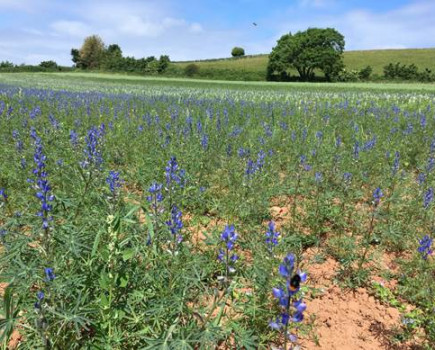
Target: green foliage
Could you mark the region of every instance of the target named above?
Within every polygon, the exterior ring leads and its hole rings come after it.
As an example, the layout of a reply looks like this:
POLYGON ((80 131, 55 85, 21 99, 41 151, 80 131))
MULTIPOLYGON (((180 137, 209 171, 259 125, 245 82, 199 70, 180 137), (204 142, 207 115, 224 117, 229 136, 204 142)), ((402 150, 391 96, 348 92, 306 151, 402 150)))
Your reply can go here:
POLYGON ((107 53, 111 55, 117 56, 118 57, 122 57, 122 52, 121 47, 117 44, 112 44, 107 47, 107 53))
POLYGON ((45 68, 48 70, 59 70, 60 67, 59 67, 55 61, 49 60, 51 61, 42 61, 39 65, 40 67, 45 68))
POLYGON ((5 349, 7 345, 7 340, 11 337, 12 333, 16 328, 19 321, 19 309, 16 304, 19 303, 14 300, 14 292, 12 287, 8 286, 5 290, 3 296, 3 304, 1 309, 4 315, 4 318, 0 318, 0 344, 4 344, 5 349))
POLYGON ((422 327, 425 331, 430 344, 435 343, 435 315, 433 311, 435 303, 435 281, 434 277, 435 265, 435 260, 430 256, 426 259, 422 258, 421 254, 416 253, 413 260, 404 263, 405 270, 400 280, 400 287, 398 291, 417 307, 412 311, 403 314, 404 321, 403 323, 407 336, 410 337, 422 327))
POLYGON ((344 48, 344 37, 339 32, 332 28, 321 29, 319 28, 310 28, 303 32, 298 32, 293 35, 291 33, 283 35, 279 40, 269 56, 269 61, 267 69, 267 76, 268 80, 285 80, 289 78, 289 69, 293 68, 297 70, 301 80, 308 81, 314 79, 316 69, 320 70, 324 73, 326 80, 331 80, 333 76, 338 74, 343 66, 342 55, 344 48))
POLYGON ((158 62, 157 71, 160 74, 164 73, 167 69, 168 68, 170 63, 170 59, 168 55, 161 55, 158 62))
POLYGON ((407 65, 401 65, 399 61, 395 64, 391 63, 384 67, 384 74, 385 78, 390 79, 400 78, 406 80, 416 80, 418 72, 418 68, 413 64, 407 65))
POLYGON ((122 51, 119 45, 115 44, 110 44, 105 52, 102 67, 103 69, 108 70, 118 71, 122 69, 123 65, 123 60, 122 51))
MULTIPOLYGON (((84 69, 97 69, 101 67, 104 56, 105 50, 105 45, 102 39, 97 35, 91 35, 93 36, 86 37, 79 51, 79 62, 77 62, 77 65, 84 69)), ((73 55, 73 59, 75 58, 73 55)))
POLYGON ((358 72, 358 76, 360 80, 368 80, 370 78, 370 74, 371 76, 373 70, 371 66, 369 65, 364 68, 363 68, 358 72))
POLYGON ((59 66, 53 61, 45 61, 36 66, 34 65, 27 65, 25 64, 15 65, 11 62, 5 61, 0 63, 0 71, 5 72, 44 72, 67 71, 71 71, 73 68, 59 66))
POLYGON ((83 68, 81 67, 80 58, 80 51, 78 49, 72 48, 70 52, 70 53, 72 57, 72 61, 77 68, 83 68))
POLYGON ((360 80, 360 72, 359 72, 355 70, 349 71, 345 69, 342 69, 337 75, 334 79, 334 80, 342 82, 356 82, 360 80))
POLYGON ((423 72, 419 72, 418 67, 414 64, 406 65, 399 62, 394 64, 390 63, 384 67, 384 78, 388 79, 411 80, 427 82, 435 81, 435 76, 430 69, 426 68, 423 72))
POLYGON ((245 55, 245 50, 243 48, 239 47, 234 47, 231 52, 231 55, 234 57, 241 57, 245 55))
POLYGON ((98 69, 108 71, 147 74, 162 74, 167 71, 170 63, 170 58, 166 55, 161 55, 158 61, 154 56, 137 59, 134 57, 124 57, 121 48, 118 44, 111 44, 106 48, 100 37, 94 35, 85 39, 81 50, 71 49, 72 60, 77 68, 93 70, 98 69))
POLYGON ((184 68, 184 73, 186 76, 191 77, 198 74, 198 73, 200 69, 198 65, 193 63, 188 65, 184 68))
POLYGON ((1 61, 0 64, 0 69, 9 69, 14 67, 14 64, 12 62, 6 61, 1 61))

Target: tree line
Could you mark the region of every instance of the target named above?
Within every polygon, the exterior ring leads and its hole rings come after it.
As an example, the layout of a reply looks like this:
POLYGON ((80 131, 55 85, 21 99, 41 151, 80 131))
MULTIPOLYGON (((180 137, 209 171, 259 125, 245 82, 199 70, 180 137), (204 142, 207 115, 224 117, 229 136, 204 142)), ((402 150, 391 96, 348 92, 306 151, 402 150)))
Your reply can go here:
MULTIPOLYGON (((343 55, 345 44, 344 36, 333 28, 308 28, 308 30, 285 34, 280 38, 270 54, 266 72, 250 72, 238 69, 205 69, 196 63, 192 63, 181 69, 171 63, 169 56, 163 54, 158 58, 151 56, 137 59, 133 57, 124 57, 121 48, 118 44, 105 45, 100 36, 94 35, 85 38, 81 47, 71 49, 73 67, 62 67, 52 60, 41 62, 38 66, 26 65, 16 65, 7 61, 0 62, 0 71, 11 72, 65 71, 74 69, 137 73, 142 74, 163 74, 174 76, 229 80, 309 81, 337 81, 348 82, 374 80, 406 80, 426 82, 435 82, 435 73, 427 68, 420 72, 415 64, 405 65, 399 63, 390 63, 385 66, 383 77, 371 77, 372 69, 369 65, 359 70, 346 70, 343 61, 343 55)), ((237 59, 245 56, 244 48, 236 46, 231 50, 231 56, 237 59)))
POLYGON ((133 57, 124 57, 121 49, 118 44, 112 44, 106 47, 102 39, 97 35, 93 35, 84 39, 84 41, 80 49, 72 48, 71 51, 72 60, 76 68, 87 70, 93 70, 98 69, 110 71, 136 72, 139 73, 156 73, 160 74, 165 72, 169 66, 170 60, 169 56, 165 55, 161 55, 158 59, 153 56, 137 59, 133 57))

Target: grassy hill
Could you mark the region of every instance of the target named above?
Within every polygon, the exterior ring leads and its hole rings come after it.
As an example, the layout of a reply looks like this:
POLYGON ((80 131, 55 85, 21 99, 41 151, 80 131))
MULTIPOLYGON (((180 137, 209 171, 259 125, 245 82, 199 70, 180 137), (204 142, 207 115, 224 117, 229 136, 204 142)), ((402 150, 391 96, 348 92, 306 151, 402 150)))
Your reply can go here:
MULTIPOLYGON (((344 62, 347 70, 359 70, 369 65, 373 68, 373 74, 381 76, 383 73, 383 67, 388 64, 397 62, 408 65, 413 63, 421 70, 428 68, 435 72, 435 48, 430 48, 426 49, 399 49, 377 50, 349 51, 344 53, 344 62)), ((181 70, 189 64, 194 63, 199 66, 199 76, 208 77, 212 78, 214 74, 220 74, 229 75, 238 73, 244 75, 251 80, 260 80, 264 78, 268 61, 268 54, 248 56, 241 58, 228 58, 208 60, 181 62, 175 62, 174 66, 181 70)))

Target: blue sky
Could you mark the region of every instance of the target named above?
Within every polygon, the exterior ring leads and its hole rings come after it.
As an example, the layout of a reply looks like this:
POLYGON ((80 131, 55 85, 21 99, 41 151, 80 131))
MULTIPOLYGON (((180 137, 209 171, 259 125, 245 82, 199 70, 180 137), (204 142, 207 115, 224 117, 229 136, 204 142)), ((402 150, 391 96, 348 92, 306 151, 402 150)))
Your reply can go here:
POLYGON ((0 61, 8 60, 18 64, 22 63, 37 64, 42 61, 52 59, 63 65, 71 65, 70 48, 80 48, 85 37, 94 34, 99 34, 107 45, 115 43, 121 46, 125 56, 145 57, 155 55, 168 54, 172 60, 182 60, 228 57, 233 46, 245 47, 246 54, 269 53, 281 35, 313 27, 334 27, 345 36, 347 50, 391 48, 414 48, 435 47, 435 0, 264 0, 117 0, 0 0, 0 61))

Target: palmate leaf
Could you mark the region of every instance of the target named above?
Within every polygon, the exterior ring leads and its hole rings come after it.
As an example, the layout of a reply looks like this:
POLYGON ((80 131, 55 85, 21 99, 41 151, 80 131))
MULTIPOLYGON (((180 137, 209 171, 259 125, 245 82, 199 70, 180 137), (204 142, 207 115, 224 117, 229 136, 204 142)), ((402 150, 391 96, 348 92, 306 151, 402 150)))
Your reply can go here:
POLYGON ((19 310, 15 307, 19 304, 19 300, 17 301, 17 305, 14 305, 13 294, 13 288, 10 286, 8 286, 5 291, 3 298, 3 303, 2 312, 5 317, 0 319, 0 343, 8 344, 7 343, 12 333, 17 322, 17 317, 19 310))
POLYGON ((147 346, 143 348, 148 350, 157 349, 174 350, 176 349, 189 350, 193 349, 194 342, 191 340, 189 340, 189 335, 185 338, 180 339, 179 331, 180 331, 179 319, 177 317, 171 326, 167 328, 159 338, 155 339, 146 339, 147 346))
POLYGON ((237 348, 248 350, 253 350, 258 349, 258 337, 253 334, 253 331, 245 329, 236 324, 235 323, 235 328, 234 330, 235 334, 234 336, 236 340, 236 344, 237 348))

